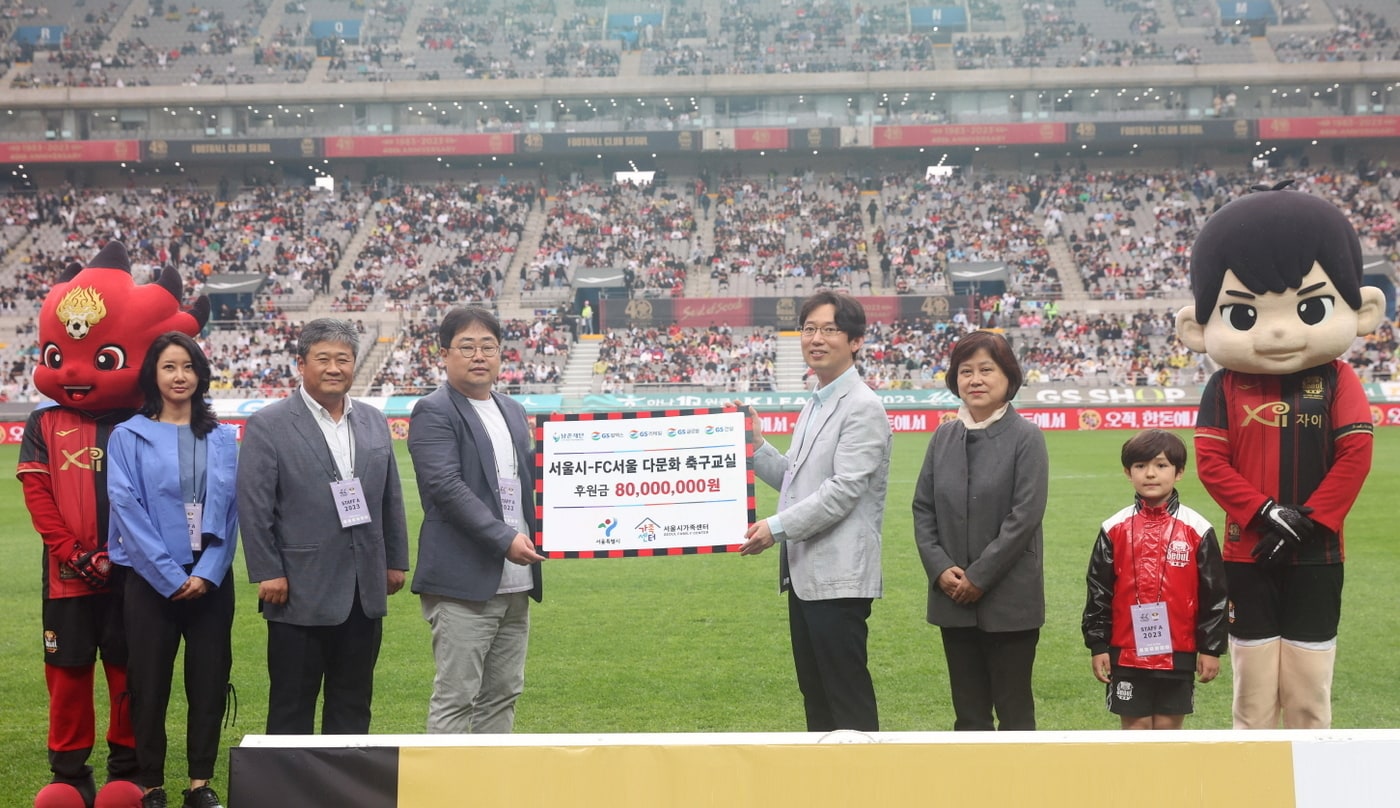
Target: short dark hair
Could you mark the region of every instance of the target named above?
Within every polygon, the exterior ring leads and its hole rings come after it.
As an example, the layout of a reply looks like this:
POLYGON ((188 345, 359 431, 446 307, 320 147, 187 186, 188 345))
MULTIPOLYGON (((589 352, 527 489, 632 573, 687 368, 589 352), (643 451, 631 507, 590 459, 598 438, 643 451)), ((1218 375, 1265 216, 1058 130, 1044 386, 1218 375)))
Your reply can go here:
POLYGON ((1002 335, 991 331, 979 330, 963 336, 955 343, 950 355, 949 368, 946 375, 946 384, 956 397, 961 398, 957 382, 958 368, 980 350, 986 350, 989 356, 1007 378, 1009 384, 1005 401, 1010 402, 1015 397, 1023 383, 1023 374, 1009 341, 1002 335))
POLYGON ((833 305, 835 313, 834 320, 837 327, 851 340, 862 338, 866 334, 867 323, 865 311, 860 301, 849 295, 829 290, 822 290, 813 294, 804 301, 800 310, 799 327, 804 326, 813 311, 823 305, 833 305))
POLYGON ((307 323, 299 333, 297 344, 297 357, 303 360, 307 359, 312 346, 322 342, 333 342, 349 345, 353 356, 358 357, 359 339, 359 332, 355 324, 347 320, 331 318, 318 318, 307 323))
POLYGON ((1174 433, 1159 429, 1147 429, 1138 433, 1123 444, 1120 457, 1124 469, 1130 469, 1134 464, 1148 462, 1162 453, 1178 472, 1186 470, 1187 458, 1187 448, 1184 440, 1174 433))
POLYGON ((1189 275, 1195 302, 1195 320, 1204 326, 1213 314, 1226 271, 1231 271, 1253 294, 1280 293, 1301 287, 1302 278, 1318 263, 1351 309, 1360 309, 1363 262, 1359 237, 1345 214, 1325 198, 1299 191, 1288 191, 1281 185, 1237 198, 1216 211, 1202 228, 1192 248, 1189 275))
POLYGON ((139 413, 153 419, 157 418, 163 409, 164 403, 156 377, 160 356, 167 347, 179 346, 187 352, 196 375, 197 382, 191 401, 191 428, 196 436, 205 437, 217 427, 218 421, 207 398, 211 384, 212 372, 211 366, 204 352, 195 340, 184 332, 172 331, 161 335, 152 342, 138 372, 138 386, 145 398, 139 413))
POLYGON ((502 329, 498 319, 490 310, 477 306, 457 307, 450 310, 443 316, 438 329, 439 346, 444 348, 451 347, 452 341, 457 334, 475 324, 482 324, 491 332, 498 342, 502 341, 502 329))

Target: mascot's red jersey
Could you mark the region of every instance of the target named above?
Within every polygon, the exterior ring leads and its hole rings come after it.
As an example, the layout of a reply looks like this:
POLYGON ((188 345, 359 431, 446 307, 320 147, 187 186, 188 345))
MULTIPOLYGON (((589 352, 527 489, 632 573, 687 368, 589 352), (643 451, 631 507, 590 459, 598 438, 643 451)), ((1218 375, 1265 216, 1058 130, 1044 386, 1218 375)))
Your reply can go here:
POLYGON ((67 563, 75 550, 94 551, 105 541, 107 512, 105 470, 106 439, 111 429, 143 403, 136 378, 148 348, 157 336, 173 330, 196 336, 209 316, 208 298, 200 297, 191 311, 180 309, 182 287, 177 270, 166 267, 155 283, 136 285, 123 244, 109 241, 87 268, 71 264, 46 297, 38 320, 40 363, 34 374, 35 386, 58 405, 37 409, 26 424, 18 469, 32 519, 46 546, 44 597, 58 598, 90 595, 98 591, 77 576, 67 563))

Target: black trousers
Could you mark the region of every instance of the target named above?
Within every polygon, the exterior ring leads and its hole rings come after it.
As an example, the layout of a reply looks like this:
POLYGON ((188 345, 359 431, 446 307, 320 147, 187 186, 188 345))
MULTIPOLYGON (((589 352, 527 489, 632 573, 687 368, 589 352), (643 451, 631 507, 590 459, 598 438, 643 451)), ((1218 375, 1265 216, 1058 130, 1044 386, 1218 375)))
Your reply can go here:
POLYGON ((789 619, 792 647, 798 684, 803 697, 808 732, 826 732, 838 729, 879 731, 876 697, 867 664, 868 619, 871 609, 871 598, 853 598, 806 601, 789 590, 789 619))
POLYGON ((193 600, 175 602, 161 595, 139 574, 128 570, 123 591, 128 650, 128 686, 138 768, 136 782, 149 789, 163 785, 167 745, 166 720, 175 661, 182 637, 184 642, 184 676, 188 715, 186 730, 188 776, 192 779, 211 779, 220 750, 220 724, 225 712, 231 666, 231 630, 234 613, 234 590, 230 574, 203 596, 193 600))
POLYGON ((1006 632, 989 632, 974 628, 943 628, 941 632, 948 667, 955 718, 954 730, 1036 730, 1035 707, 1032 689, 1032 673, 1040 629, 1006 632), (998 724, 993 723, 994 710, 998 724))
POLYGON ((313 734, 316 702, 324 684, 321 732, 325 734, 367 734, 370 726, 374 671, 382 639, 382 620, 368 618, 362 610, 357 591, 346 621, 334 626, 304 626, 268 621, 269 708, 267 734, 313 734))

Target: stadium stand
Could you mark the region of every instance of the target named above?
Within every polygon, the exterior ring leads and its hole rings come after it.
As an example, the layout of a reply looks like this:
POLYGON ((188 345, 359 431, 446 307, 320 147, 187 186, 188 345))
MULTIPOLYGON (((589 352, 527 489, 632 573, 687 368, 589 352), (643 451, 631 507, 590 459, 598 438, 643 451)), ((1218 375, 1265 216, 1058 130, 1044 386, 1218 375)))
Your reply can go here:
MULTIPOLYGON (((1005 294, 980 294, 978 312, 954 312, 950 320, 872 323, 865 366, 868 384, 887 389, 937 386, 950 339, 974 326, 1006 328, 1023 347, 1029 382, 1110 386, 1198 383, 1205 370, 1174 340, 1168 308, 1093 312, 1097 300, 1184 300, 1189 244, 1209 211, 1260 178, 1246 173, 1208 170, 1089 171, 1074 166, 1043 177, 973 175, 917 180, 896 173, 880 177, 878 195, 841 176, 721 176, 712 217, 696 219, 686 199, 702 180, 679 180, 665 187, 588 183, 560 186, 546 203, 533 183, 366 183, 353 193, 257 187, 221 196, 191 184, 5 196, 0 231, 10 248, 0 308, 16 329, 16 343, 0 355, 8 371, 0 396, 29 397, 26 370, 33 362, 33 315, 49 284, 70 260, 84 260, 111 236, 128 240, 138 276, 168 264, 179 267, 193 296, 215 272, 248 272, 266 278, 258 295, 241 303, 219 303, 208 342, 223 396, 281 394, 295 375, 286 337, 295 327, 288 318, 335 312, 407 316, 411 325, 391 328, 393 348, 374 365, 372 389, 405 392, 437 384, 431 325, 446 307, 469 301, 498 305, 502 296, 554 312, 533 318, 507 318, 512 338, 505 379, 516 390, 539 392, 557 389, 578 324, 565 313, 578 269, 624 267, 632 296, 684 296, 695 273, 709 274, 707 294, 723 297, 800 296, 824 285, 857 293, 951 294, 950 262, 996 262, 1010 269, 1005 294), (1072 256, 1086 295, 1076 310, 1068 310, 1051 252, 1072 256), (888 266, 888 278, 871 278, 865 242, 888 266), (535 258, 515 258, 522 243, 535 258)), ((608 330, 591 377, 593 390, 630 392, 664 384, 734 392, 774 387, 775 336, 770 330, 709 332, 676 328, 608 330)), ((1321 167, 1280 172, 1306 191, 1332 198, 1355 222, 1367 253, 1397 257, 1400 177, 1393 171, 1360 173, 1321 167)), ((1384 381, 1395 377, 1394 325, 1390 324, 1355 347, 1349 358, 1366 380, 1384 381)))
MULTIPOLYGON (((501 356, 502 365, 498 388, 507 393, 529 393, 552 392, 557 385, 569 356, 571 332, 563 316, 553 315, 532 320, 508 319, 502 322, 503 346, 501 356)), ((396 337, 387 360, 374 374, 368 391, 374 395, 422 395, 436 389, 443 380, 437 345, 438 321, 434 318, 425 318, 405 324, 396 337)))
POLYGON ((680 296, 685 292, 686 262, 691 256, 697 225, 690 203, 674 192, 647 185, 584 183, 560 188, 545 212, 546 220, 534 259, 520 268, 521 290, 537 302, 560 299, 555 294, 539 294, 546 289, 558 290, 571 286, 579 268, 618 268, 634 297, 680 296))
MULTIPOLYGON (((1396 221, 1400 184, 1381 134, 1352 140, 1345 127, 1385 131, 1400 80, 1393 0, 1281 0, 1255 20, 1232 19, 1230 6, 1197 0, 968 0, 969 24, 947 32, 915 21, 924 8, 910 3, 778 0, 601 4, 595 0, 253 0, 216 4, 14 0, 0 7, 11 109, 0 115, 0 144, 77 144, 87 139, 139 144, 139 165, 52 164, 37 184, 16 157, 0 207, 0 327, 16 329, 16 343, 0 349, 0 397, 27 397, 28 325, 50 283, 70 260, 86 260, 110 237, 127 241, 138 277, 175 265, 191 295, 217 289, 216 274, 262 276, 257 293, 217 299, 212 341, 229 394, 283 390, 291 360, 275 336, 297 321, 334 312, 364 318, 379 341, 367 357, 375 389, 420 390, 437 382, 434 357, 417 355, 424 331, 450 305, 482 302, 522 329, 506 383, 534 391, 557 391, 584 325, 574 313, 588 288, 618 274, 638 308, 712 298, 759 301, 799 297, 823 287, 898 300, 973 295, 974 306, 939 320, 876 324, 867 381, 882 388, 933 383, 949 336, 974 325, 1004 327, 1026 346, 1038 381, 1084 384, 1190 383, 1201 371, 1157 320, 1186 297, 1190 242, 1213 209, 1256 184, 1289 179, 1347 211, 1369 256, 1400 260, 1396 221), (302 159, 171 161, 155 150, 245 138, 281 138, 302 159), (360 141, 402 137, 414 156, 359 156, 360 141), (1004 272, 1004 288, 959 280, 968 266, 1004 272), (455 167, 446 158, 466 136, 493 139, 455 167), (1182 139, 1139 147, 1133 138, 1180 123, 1182 139), (618 183, 611 172, 655 170, 654 184, 618 183), (334 193, 302 186, 332 172, 343 175, 334 193), (955 170, 925 177, 941 150, 955 170), (334 86, 354 82, 395 82, 395 88, 334 86), (936 70, 948 81, 934 89, 923 73, 936 70)), ((771 366, 783 338, 735 329, 721 350, 686 332, 651 357, 627 329, 603 328, 612 354, 590 386, 615 390, 672 380, 691 387, 755 390, 778 384, 771 366)), ((1393 326, 1351 354, 1366 379, 1393 377, 1393 326)))
POLYGON ((667 328, 611 330, 604 336, 592 373, 594 393, 631 393, 662 389, 692 389, 710 392, 754 392, 776 390, 777 334, 771 329, 734 329, 722 326, 708 329, 688 328, 673 325, 667 328))
POLYGON ((734 177, 720 183, 713 221, 713 249, 709 261, 713 285, 719 295, 733 295, 742 297, 808 294, 820 287, 859 292, 871 290, 863 200, 859 184, 850 179, 807 172, 782 181, 771 173, 767 179, 734 177))

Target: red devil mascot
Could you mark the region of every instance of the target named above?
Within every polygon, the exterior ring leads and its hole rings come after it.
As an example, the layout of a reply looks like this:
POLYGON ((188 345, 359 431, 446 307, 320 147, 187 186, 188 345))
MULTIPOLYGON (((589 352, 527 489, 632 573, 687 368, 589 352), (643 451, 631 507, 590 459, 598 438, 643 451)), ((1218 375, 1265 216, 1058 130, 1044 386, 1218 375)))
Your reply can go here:
POLYGON ((208 300, 201 297, 191 311, 180 310, 182 285, 178 272, 167 266, 156 283, 136 285, 124 245, 110 241, 86 268, 71 264, 45 298, 39 320, 40 361, 34 375, 35 386, 56 403, 33 411, 24 429, 18 469, 28 510, 44 545, 42 597, 43 649, 49 704, 48 758, 53 780, 35 799, 36 808, 109 808, 139 804, 142 789, 126 779, 135 775, 137 762, 126 700, 126 644, 119 591, 107 553, 108 507, 105 468, 107 438, 113 427, 131 415, 143 400, 136 380, 148 347, 158 335, 175 329, 195 336, 209 317, 208 300), (100 654, 109 698, 107 785, 98 793, 88 760, 95 742, 94 672, 100 654))

